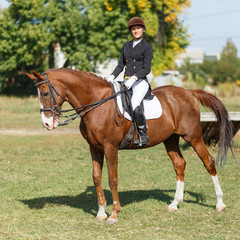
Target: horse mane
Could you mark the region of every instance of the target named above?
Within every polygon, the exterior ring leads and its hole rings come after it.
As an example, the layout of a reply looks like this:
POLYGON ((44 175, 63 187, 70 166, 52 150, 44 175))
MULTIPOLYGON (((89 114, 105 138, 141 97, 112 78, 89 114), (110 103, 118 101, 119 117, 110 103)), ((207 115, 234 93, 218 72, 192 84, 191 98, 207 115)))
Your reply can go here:
POLYGON ((93 79, 106 84, 107 80, 103 78, 100 76, 99 76, 92 72, 80 71, 82 70, 67 68, 58 68, 56 69, 50 69, 46 72, 69 72, 74 73, 78 75, 82 75, 90 77, 90 79, 93 78, 93 79))

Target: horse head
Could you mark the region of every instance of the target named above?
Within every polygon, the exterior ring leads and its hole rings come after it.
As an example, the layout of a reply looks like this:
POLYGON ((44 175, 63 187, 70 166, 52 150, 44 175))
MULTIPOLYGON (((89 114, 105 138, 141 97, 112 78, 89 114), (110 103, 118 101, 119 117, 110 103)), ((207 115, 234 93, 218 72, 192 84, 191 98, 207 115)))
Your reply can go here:
POLYGON ((64 88, 60 88, 60 86, 57 81, 54 81, 54 79, 49 80, 48 75, 50 75, 51 74, 42 73, 42 74, 31 71, 32 74, 26 74, 29 78, 37 82, 36 85, 38 92, 38 96, 40 107, 41 118, 43 126, 49 130, 53 130, 55 128, 59 125, 58 119, 60 114, 61 114, 61 107, 64 101, 65 101, 63 96, 66 95, 62 92, 64 88))

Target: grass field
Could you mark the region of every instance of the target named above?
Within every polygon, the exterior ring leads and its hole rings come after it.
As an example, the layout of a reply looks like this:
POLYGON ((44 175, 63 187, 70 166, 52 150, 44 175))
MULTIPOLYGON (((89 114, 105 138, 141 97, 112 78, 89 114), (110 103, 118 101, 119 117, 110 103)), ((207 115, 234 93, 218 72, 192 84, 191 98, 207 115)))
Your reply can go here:
MULTIPOLYGON (((78 120, 68 127, 63 127, 51 132, 46 132, 41 126, 38 103, 36 98, 27 98, 23 99, 0 97, 0 199, 0 239, 239 239, 240 215, 240 193, 239 189, 240 177, 240 166, 230 155, 224 169, 218 168, 218 175, 224 194, 224 200, 227 207, 226 211, 219 213, 215 212, 214 208, 216 200, 211 178, 191 147, 182 151, 187 163, 185 182, 184 202, 180 206, 179 211, 175 213, 166 212, 167 205, 173 200, 175 191, 175 172, 162 144, 145 150, 119 151, 119 193, 122 209, 119 215, 119 223, 110 226, 94 220, 97 212, 97 203, 95 190, 92 180, 92 167, 88 145, 78 133, 78 120)), ((112 204, 111 195, 108 184, 106 166, 104 166, 103 185, 108 203, 107 212, 111 214, 112 204)), ((237 111, 239 100, 227 103, 227 110, 232 111, 237 111), (234 104, 234 110, 230 109, 234 104)), ((236 158, 239 159, 240 153, 240 144, 236 139, 236 158)), ((215 157, 217 149, 212 147, 210 151, 215 157)))

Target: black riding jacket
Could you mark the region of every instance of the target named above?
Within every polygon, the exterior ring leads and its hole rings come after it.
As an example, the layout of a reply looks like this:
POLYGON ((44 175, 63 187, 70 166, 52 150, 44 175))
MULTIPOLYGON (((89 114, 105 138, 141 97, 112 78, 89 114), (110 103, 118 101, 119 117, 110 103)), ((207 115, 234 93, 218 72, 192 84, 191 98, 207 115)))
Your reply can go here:
POLYGON ((134 75, 139 79, 146 79, 146 75, 150 74, 151 68, 151 62, 153 57, 153 53, 152 46, 143 39, 133 48, 133 41, 127 42, 123 44, 123 47, 121 56, 117 65, 112 74, 116 78, 123 70, 123 69, 125 65, 125 70, 124 77, 130 77, 134 75))

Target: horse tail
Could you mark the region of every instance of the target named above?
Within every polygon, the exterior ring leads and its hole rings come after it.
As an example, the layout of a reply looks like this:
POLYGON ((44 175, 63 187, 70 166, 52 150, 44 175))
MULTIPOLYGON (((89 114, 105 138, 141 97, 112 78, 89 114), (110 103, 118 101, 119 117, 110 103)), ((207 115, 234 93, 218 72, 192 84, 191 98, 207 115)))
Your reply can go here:
MULTIPOLYGON (((219 148, 218 155, 216 160, 216 164, 217 166, 220 160, 220 165, 222 166, 226 163, 226 159, 229 147, 233 155, 234 151, 233 134, 233 125, 231 121, 229 120, 229 116, 228 112, 223 104, 218 98, 211 94, 205 91, 198 89, 194 89, 196 90, 190 90, 190 91, 200 104, 206 108, 208 108, 213 111, 216 116, 218 124, 218 132, 217 132, 219 136, 219 148)), ((217 129, 213 129, 214 132, 217 129)))

